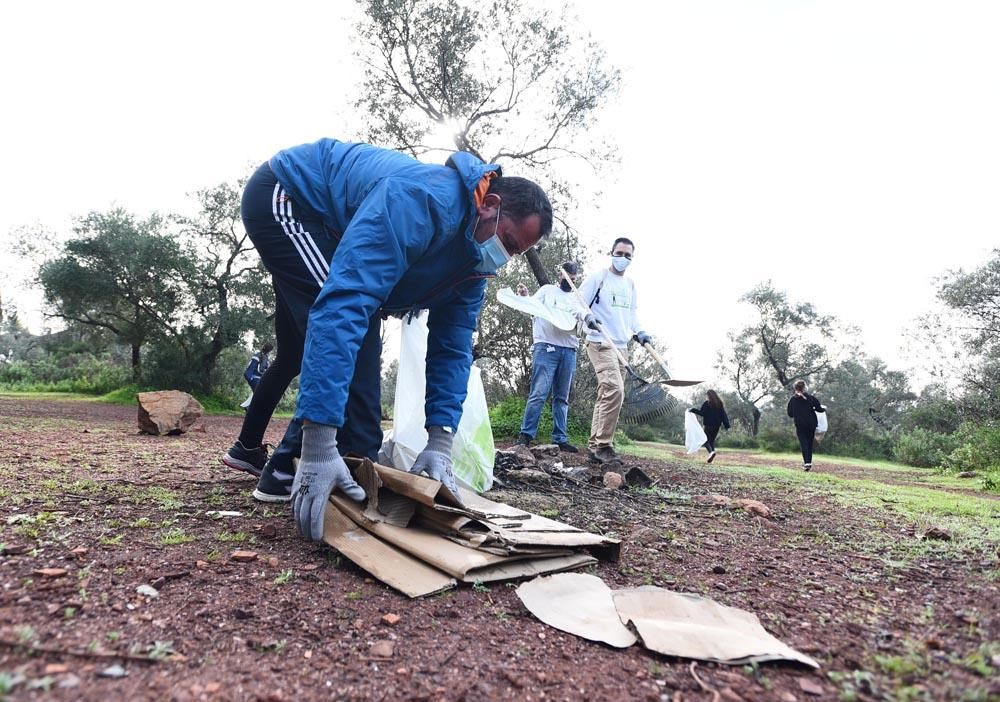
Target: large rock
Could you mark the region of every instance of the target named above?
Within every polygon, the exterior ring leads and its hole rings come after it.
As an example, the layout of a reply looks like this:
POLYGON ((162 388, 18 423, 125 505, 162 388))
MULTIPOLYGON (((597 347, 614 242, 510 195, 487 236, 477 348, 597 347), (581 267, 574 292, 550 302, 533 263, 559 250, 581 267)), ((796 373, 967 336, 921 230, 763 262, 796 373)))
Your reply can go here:
POLYGON ((174 435, 186 432, 203 414, 203 408, 195 398, 184 392, 172 390, 138 393, 138 424, 141 432, 154 435, 174 435))

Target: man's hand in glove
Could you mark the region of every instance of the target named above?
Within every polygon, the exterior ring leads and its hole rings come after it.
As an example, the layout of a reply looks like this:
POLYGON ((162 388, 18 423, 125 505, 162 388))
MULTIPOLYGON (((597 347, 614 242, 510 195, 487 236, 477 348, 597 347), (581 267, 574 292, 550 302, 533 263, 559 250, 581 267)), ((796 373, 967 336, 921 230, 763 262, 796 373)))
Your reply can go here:
POLYGON ((587 313, 583 320, 586 327, 594 331, 598 331, 601 324, 600 320, 597 319, 593 313, 587 313))
POLYGON ((646 345, 652 341, 652 339, 645 331, 641 331, 636 333, 633 338, 642 345, 646 345))
POLYGON ((353 478, 338 451, 336 439, 337 427, 306 422, 302 429, 302 452, 292 486, 293 512, 298 531, 301 536, 312 541, 321 541, 323 537, 325 508, 333 489, 339 489, 352 500, 361 501, 366 496, 364 491, 353 478))
POLYGON ((454 435, 450 430, 436 426, 428 427, 428 442, 425 448, 417 457, 409 472, 417 474, 423 474, 444 484, 455 496, 459 497, 458 487, 453 472, 453 467, 451 455, 454 435))

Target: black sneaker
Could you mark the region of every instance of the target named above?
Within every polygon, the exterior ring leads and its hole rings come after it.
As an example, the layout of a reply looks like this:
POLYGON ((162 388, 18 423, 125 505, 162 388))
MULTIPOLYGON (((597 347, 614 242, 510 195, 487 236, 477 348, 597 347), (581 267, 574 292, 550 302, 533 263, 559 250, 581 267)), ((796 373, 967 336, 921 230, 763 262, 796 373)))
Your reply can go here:
POLYGON ((557 444, 561 452, 570 453, 578 453, 579 449, 575 446, 567 442, 562 442, 557 444))
POLYGON ((532 441, 532 437, 524 433, 519 433, 514 445, 518 445, 528 447, 532 441))
POLYGON ((806 472, 810 472, 812 468, 812 463, 805 463, 803 466, 803 470, 806 472))
POLYGON ((707 460, 707 463, 711 464, 716 455, 716 451, 712 449, 709 453, 707 460))
POLYGON ((273 470, 269 462, 264 468, 260 476, 257 486, 253 492, 253 497, 259 501, 269 503, 287 502, 291 500, 294 475, 273 470))
POLYGON ((246 449, 240 441, 236 441, 232 447, 224 454, 221 460, 228 467, 232 469, 245 472, 259 478, 268 459, 266 446, 261 446, 254 449, 246 449))
POLYGON ((609 444, 608 446, 602 446, 589 452, 590 459, 599 463, 606 462, 617 458, 617 454, 609 444))

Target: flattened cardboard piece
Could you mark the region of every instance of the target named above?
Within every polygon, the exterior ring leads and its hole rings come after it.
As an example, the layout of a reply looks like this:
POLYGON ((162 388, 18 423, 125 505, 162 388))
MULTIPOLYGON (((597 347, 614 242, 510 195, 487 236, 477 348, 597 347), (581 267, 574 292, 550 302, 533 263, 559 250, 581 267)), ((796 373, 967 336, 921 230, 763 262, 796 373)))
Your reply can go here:
POLYGON ((364 513, 366 517, 374 521, 384 521, 394 525, 404 527, 408 525, 416 512, 418 503, 383 486, 382 481, 372 462, 363 460, 354 472, 358 482, 364 490, 367 497, 364 513))
POLYGON ((457 586, 456 580, 402 551, 386 543, 357 525, 332 504, 327 504, 324 522, 324 541, 364 570, 388 585, 413 598, 435 593, 457 586))
POLYGON ((613 601, 623 624, 631 623, 636 629, 645 647, 662 654, 736 665, 756 661, 786 660, 798 662, 816 668, 821 667, 815 660, 791 648, 767 632, 754 614, 740 609, 722 605, 710 599, 691 594, 674 592, 655 587, 640 587, 613 591, 613 601))
POLYGON ((566 632, 594 641, 598 641, 620 648, 626 648, 636 643, 637 637, 623 624, 615 607, 612 592, 601 579, 593 575, 573 573, 565 573, 551 576, 540 577, 520 585, 516 590, 517 595, 528 610, 545 624, 566 632))
POLYGON ((587 554, 580 553, 565 556, 528 558, 521 560, 515 560, 508 557, 498 564, 470 572, 460 580, 468 583, 501 581, 505 580, 522 579, 573 570, 595 564, 598 560, 587 554))
POLYGON ((385 487, 398 494, 403 495, 420 503, 430 506, 437 504, 449 505, 458 508, 462 508, 462 501, 440 482, 421 475, 414 474, 373 463, 367 458, 345 457, 345 462, 354 474, 363 463, 371 464, 385 487))
POLYGON ((357 504, 342 496, 336 494, 330 497, 334 505, 357 525, 388 543, 433 567, 451 576, 467 582, 485 581, 519 577, 528 577, 543 573, 563 570, 594 562, 593 557, 586 554, 578 554, 571 556, 542 557, 518 554, 504 555, 490 553, 448 540, 440 534, 414 526, 403 528, 383 522, 374 522, 365 518, 357 504))

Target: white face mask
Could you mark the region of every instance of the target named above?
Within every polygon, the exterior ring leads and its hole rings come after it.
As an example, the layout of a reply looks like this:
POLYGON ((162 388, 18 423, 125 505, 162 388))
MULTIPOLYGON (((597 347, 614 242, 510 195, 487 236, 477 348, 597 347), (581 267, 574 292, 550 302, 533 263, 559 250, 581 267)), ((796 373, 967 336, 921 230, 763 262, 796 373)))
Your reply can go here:
POLYGON ((616 271, 620 272, 624 272, 626 268, 631 264, 631 260, 623 256, 611 256, 611 261, 612 265, 616 271))

